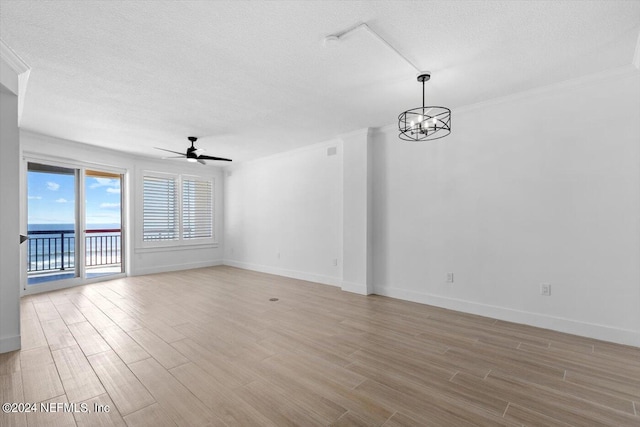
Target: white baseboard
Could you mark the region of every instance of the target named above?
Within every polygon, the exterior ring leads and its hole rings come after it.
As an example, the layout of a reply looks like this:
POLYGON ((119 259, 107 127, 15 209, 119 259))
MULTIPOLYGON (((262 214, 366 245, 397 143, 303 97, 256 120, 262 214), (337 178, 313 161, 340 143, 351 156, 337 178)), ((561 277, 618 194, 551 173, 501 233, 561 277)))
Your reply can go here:
POLYGON ((216 260, 203 262, 185 263, 155 266, 146 268, 137 269, 130 274, 133 276, 137 276, 151 274, 168 272, 192 269, 202 268, 215 266, 219 265, 223 265, 223 260, 219 259, 221 260, 216 260))
POLYGON ((4 337, 0 338, 0 354, 17 350, 21 349, 21 336, 19 335, 14 336, 4 337))
POLYGON ((255 271, 287 277, 302 280, 334 286, 341 286, 342 282, 340 278, 292 270, 285 269, 277 267, 255 264, 226 259, 222 262, 225 265, 255 271))
POLYGON ((612 342, 640 347, 640 332, 636 331, 616 328, 604 325, 589 323, 536 313, 483 304, 475 302, 445 297, 386 286, 375 286, 374 294, 426 304, 448 309, 489 317, 506 321, 528 325, 612 342))
POLYGON ((343 281, 341 287, 342 291, 350 292, 362 295, 368 295, 372 293, 367 290, 367 285, 365 284, 354 283, 354 282, 343 281))

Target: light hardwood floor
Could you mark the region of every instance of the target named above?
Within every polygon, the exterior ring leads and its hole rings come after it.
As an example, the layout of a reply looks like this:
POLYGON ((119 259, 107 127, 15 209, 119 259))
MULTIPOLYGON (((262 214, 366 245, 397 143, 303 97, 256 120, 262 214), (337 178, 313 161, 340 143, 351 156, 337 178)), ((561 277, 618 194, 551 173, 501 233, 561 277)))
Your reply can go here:
POLYGON ((227 267, 218 267, 122 279, 22 298, 22 350, 0 355, 0 402, 87 403, 92 411, 95 403, 111 407, 109 413, 1 414, 1 426, 25 425, 232 426, 486 426, 503 425, 568 426, 640 426, 640 349, 614 344, 383 297, 350 294, 333 287, 227 267))

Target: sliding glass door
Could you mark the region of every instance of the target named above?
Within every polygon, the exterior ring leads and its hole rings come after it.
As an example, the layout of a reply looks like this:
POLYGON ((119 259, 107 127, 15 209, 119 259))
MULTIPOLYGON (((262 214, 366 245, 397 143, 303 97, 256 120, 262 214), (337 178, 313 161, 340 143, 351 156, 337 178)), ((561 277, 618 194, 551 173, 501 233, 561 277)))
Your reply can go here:
POLYGON ((79 167, 75 168, 37 162, 27 162, 27 191, 28 239, 26 251, 27 265, 27 287, 31 290, 46 290, 82 284, 88 279, 124 273, 124 260, 122 200, 123 174, 79 167))

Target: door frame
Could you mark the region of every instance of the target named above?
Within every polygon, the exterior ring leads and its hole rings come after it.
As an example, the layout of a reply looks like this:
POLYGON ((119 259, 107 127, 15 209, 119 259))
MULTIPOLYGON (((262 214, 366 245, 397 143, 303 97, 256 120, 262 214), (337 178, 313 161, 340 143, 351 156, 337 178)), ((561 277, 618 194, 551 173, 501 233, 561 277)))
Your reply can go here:
POLYGON ((20 292, 21 296, 78 286, 103 281, 126 277, 129 273, 130 248, 128 199, 127 195, 129 170, 125 168, 121 168, 97 163, 86 162, 29 152, 23 152, 20 168, 20 227, 21 233, 26 235, 28 230, 28 190, 27 185, 28 163, 30 162, 79 170, 75 192, 76 196, 76 226, 78 233, 76 233, 76 248, 80 254, 85 254, 85 231, 86 227, 85 196, 85 170, 89 169, 121 175, 120 195, 121 207, 121 260, 123 267, 123 272, 89 279, 85 278, 86 273, 84 255, 78 267, 78 277, 60 280, 33 286, 27 284, 28 276, 26 268, 27 258, 27 245, 20 245, 20 292))

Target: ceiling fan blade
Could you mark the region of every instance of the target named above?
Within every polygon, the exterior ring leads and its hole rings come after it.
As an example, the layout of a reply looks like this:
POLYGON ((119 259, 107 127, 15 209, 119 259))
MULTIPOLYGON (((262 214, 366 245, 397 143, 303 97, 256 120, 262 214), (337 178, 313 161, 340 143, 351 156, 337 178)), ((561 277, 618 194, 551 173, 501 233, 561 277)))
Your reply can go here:
POLYGON ((178 152, 157 147, 154 147, 154 148, 164 151, 172 153, 182 155, 180 156, 185 156, 185 154, 183 153, 178 152))
POLYGON ((181 159, 186 157, 183 155, 179 156, 174 156, 162 157, 162 159, 181 159))
POLYGON ((202 164, 205 165, 206 165, 206 162, 203 160, 199 158, 198 157, 197 161, 202 164))
POLYGON ((224 161, 231 161, 233 160, 225 158, 209 156, 205 155, 199 155, 198 158, 199 159, 213 160, 224 161))

